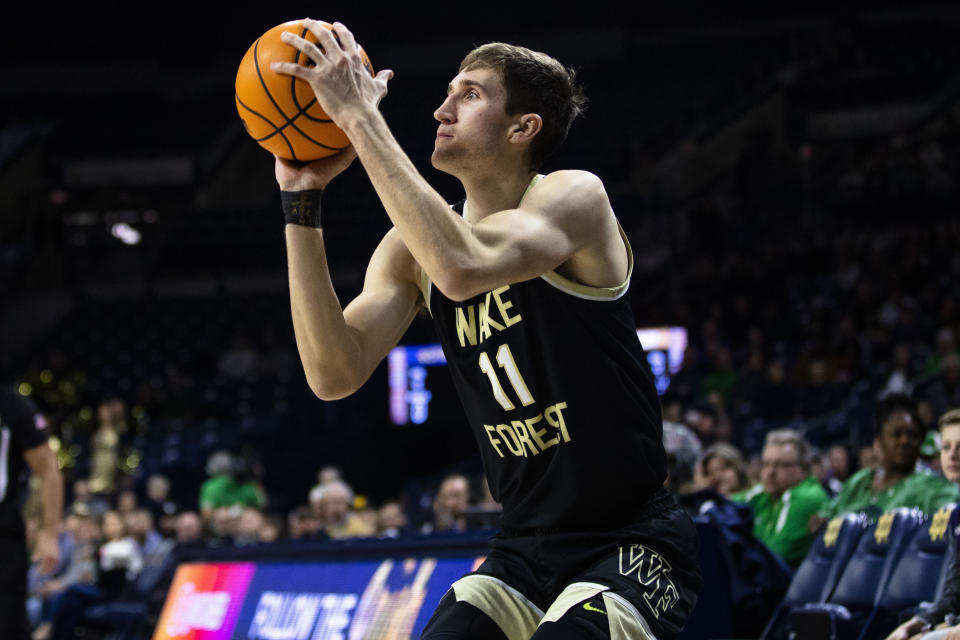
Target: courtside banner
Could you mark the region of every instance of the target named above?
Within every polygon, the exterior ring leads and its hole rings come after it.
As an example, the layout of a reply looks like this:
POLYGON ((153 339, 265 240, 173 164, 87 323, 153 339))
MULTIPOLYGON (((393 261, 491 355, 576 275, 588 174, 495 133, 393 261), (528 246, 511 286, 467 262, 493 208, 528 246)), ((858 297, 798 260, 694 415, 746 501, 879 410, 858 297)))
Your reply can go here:
POLYGON ((226 640, 230 638, 255 569, 254 563, 219 563, 215 564, 184 564, 179 567, 172 583, 154 635, 154 640, 226 640))
MULTIPOLYGON (((473 555, 461 557, 422 557, 313 563, 195 564, 180 566, 153 640, 209 639, 254 640, 345 640, 401 639, 418 637, 440 599, 454 581, 479 566, 482 558, 473 555), (249 571, 246 581, 235 579, 231 585, 244 588, 235 595, 242 601, 238 613, 206 614, 192 609, 189 602, 177 603, 185 598, 195 598, 200 593, 198 571, 224 573, 224 567, 237 567, 237 579, 244 570, 249 571), (181 572, 190 577, 181 579, 181 572)), ((222 596, 205 596, 222 609, 222 596)))

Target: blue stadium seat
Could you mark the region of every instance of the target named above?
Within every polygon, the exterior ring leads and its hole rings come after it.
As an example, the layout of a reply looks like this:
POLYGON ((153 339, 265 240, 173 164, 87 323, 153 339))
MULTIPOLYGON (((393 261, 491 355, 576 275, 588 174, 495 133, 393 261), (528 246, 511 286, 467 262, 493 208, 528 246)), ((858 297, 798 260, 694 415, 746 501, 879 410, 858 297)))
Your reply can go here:
POLYGON ((784 599, 771 617, 761 637, 765 640, 778 640, 787 636, 787 617, 792 608, 808 603, 825 602, 830 595, 849 559, 868 524, 866 517, 860 514, 846 514, 830 521, 821 535, 815 541, 804 560, 796 571, 784 599))
POLYGON ((942 508, 924 520, 921 526, 908 541, 905 549, 861 636, 867 638, 875 635, 884 636, 897 625, 900 612, 917 606, 922 602, 931 602, 935 600, 942 585, 947 566, 948 537, 949 525, 957 506, 952 504, 942 508), (933 580, 932 576, 939 576, 940 580, 933 580))
POLYGON ((791 636, 798 640, 813 639, 852 640, 859 637, 862 629, 867 624, 887 585, 899 560, 907 546, 907 542, 920 527, 923 521, 923 514, 917 509, 898 508, 883 514, 862 536, 844 569, 832 593, 825 603, 809 603, 792 609, 790 613, 791 636))

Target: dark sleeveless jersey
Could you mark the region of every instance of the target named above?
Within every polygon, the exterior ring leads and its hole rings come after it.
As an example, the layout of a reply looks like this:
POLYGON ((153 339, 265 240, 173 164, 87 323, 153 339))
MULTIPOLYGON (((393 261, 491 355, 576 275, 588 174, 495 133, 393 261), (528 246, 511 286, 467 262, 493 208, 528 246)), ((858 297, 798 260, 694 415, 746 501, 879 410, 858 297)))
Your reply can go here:
POLYGON ((659 402, 637 333, 627 290, 630 276, 620 287, 608 289, 585 287, 551 271, 538 278, 505 286, 458 303, 447 298, 423 276, 422 288, 468 420, 478 442, 493 498, 502 504, 504 528, 555 528, 586 531, 610 528, 632 522, 646 499, 664 484, 667 458, 662 443, 662 422, 659 402))
POLYGON ((24 534, 22 518, 20 513, 26 493, 26 480, 25 473, 27 465, 24 459, 25 452, 48 441, 48 434, 43 421, 39 419, 36 407, 31 401, 8 388, 0 387, 0 537, 16 536, 21 538, 24 534))

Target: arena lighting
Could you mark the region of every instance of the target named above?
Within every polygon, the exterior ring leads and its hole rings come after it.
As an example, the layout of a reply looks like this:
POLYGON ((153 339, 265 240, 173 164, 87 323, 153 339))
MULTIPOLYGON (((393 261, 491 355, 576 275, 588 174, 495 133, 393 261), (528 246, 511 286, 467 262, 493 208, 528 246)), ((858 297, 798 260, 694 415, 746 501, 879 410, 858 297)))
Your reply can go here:
POLYGON ((140 243, 141 237, 141 232, 132 227, 127 222, 119 222, 113 224, 111 227, 111 235, 117 238, 126 245, 136 245, 140 243))
MULTIPOLYGON (((440 343, 423 345, 399 345, 390 352, 388 360, 389 407, 391 422, 396 425, 422 424, 429 418, 429 408, 433 395, 428 384, 428 368, 447 365, 440 343)), ((669 387, 671 375, 680 369, 688 340, 687 330, 682 327, 637 328, 637 333, 646 353, 648 362, 653 373, 658 394, 662 395, 669 387)))

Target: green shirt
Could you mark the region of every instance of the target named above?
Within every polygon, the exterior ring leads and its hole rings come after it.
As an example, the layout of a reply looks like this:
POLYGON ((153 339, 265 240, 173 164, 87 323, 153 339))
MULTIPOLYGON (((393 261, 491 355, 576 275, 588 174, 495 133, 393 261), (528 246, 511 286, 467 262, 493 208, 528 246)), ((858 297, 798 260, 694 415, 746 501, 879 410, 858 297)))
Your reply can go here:
POLYGON ((932 514, 944 505, 957 501, 960 496, 957 485, 927 470, 917 471, 895 485, 880 493, 875 493, 872 488, 875 472, 874 468, 868 468, 858 471, 845 482, 840 493, 819 514, 828 518, 848 513, 863 512, 874 518, 889 510, 900 507, 917 507, 926 515, 932 514))
POLYGON ((265 500, 257 487, 251 483, 238 483, 231 477, 227 475, 219 475, 208 479, 202 485, 200 491, 200 506, 204 509, 208 508, 227 507, 238 505, 249 507, 263 507, 265 500))
POLYGON ((754 513, 754 535, 792 566, 797 566, 806 555, 816 536, 807 530, 808 520, 829 502, 829 497, 815 477, 809 476, 805 480, 786 491, 776 500, 771 499, 770 495, 763 490, 763 485, 759 484, 748 490, 731 496, 731 500, 750 505, 754 513))

